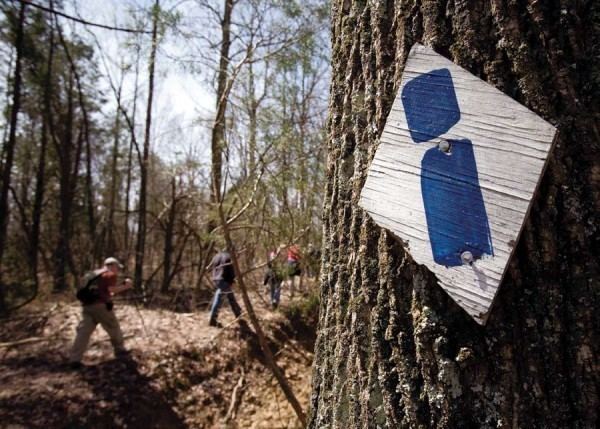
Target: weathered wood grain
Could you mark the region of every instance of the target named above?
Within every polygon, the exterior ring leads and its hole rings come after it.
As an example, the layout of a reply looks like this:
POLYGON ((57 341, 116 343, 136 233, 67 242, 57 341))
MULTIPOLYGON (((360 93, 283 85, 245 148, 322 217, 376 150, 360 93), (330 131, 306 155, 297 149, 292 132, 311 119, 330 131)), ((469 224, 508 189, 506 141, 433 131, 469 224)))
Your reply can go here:
MULTIPOLYGON (((388 118, 361 194, 360 204, 380 226, 389 230, 402 240, 416 262, 427 266, 436 276, 442 288, 479 323, 484 324, 525 220, 551 148, 556 131, 554 127, 506 95, 430 49, 417 44, 411 50, 403 75, 401 85, 388 118), (415 142, 415 128, 410 128, 402 98, 403 91, 408 83, 421 76, 435 76, 441 70, 449 71, 461 118, 445 132, 422 142, 415 142), (452 243, 462 239, 460 231, 472 229, 468 222, 488 223, 492 252, 486 251, 471 264, 448 266, 434 260, 431 237, 443 237, 452 243), (438 167, 432 169, 435 173, 422 174, 429 162, 455 162, 463 145, 464 149, 475 157, 475 172, 464 170, 462 176, 439 174, 438 167), (477 210, 477 197, 473 201, 473 211, 464 209, 464 196, 458 195, 464 187, 472 194, 481 195, 485 209, 477 210), (447 159, 432 151, 441 139, 456 142, 447 159), (439 207, 450 207, 463 201, 460 211, 438 220, 439 207), (438 224, 444 224, 448 229, 436 230, 438 224), (477 219, 470 218, 475 211, 477 219), (483 219, 481 213, 487 214, 487 219, 483 219), (423 202, 427 193, 428 203, 423 202)), ((428 112, 417 111, 413 120, 435 128, 439 124, 427 118, 428 112)), ((453 89, 440 87, 441 93, 453 89)), ((424 91, 423 98, 432 95, 424 91)))

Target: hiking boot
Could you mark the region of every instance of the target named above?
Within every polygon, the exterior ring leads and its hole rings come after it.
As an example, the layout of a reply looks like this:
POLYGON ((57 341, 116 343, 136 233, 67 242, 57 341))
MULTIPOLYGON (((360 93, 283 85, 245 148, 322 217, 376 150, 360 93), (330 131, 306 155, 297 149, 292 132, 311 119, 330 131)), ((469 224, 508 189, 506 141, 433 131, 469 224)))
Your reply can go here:
POLYGON ((126 349, 122 349, 124 350, 119 350, 114 352, 115 358, 120 359, 126 359, 131 357, 131 351, 126 349))
POLYGON ((222 328, 222 324, 213 319, 209 321, 209 326, 220 328, 222 328))

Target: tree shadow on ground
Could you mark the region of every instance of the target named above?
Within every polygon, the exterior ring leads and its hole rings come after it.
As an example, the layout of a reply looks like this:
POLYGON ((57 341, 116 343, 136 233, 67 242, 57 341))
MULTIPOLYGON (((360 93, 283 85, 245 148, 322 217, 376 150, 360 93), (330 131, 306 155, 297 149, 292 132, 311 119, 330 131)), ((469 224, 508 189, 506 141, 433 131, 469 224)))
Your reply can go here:
POLYGON ((121 426, 147 428, 186 428, 184 422, 175 412, 166 396, 151 384, 151 380, 140 372, 136 361, 130 357, 109 361, 89 367, 82 371, 82 377, 89 385, 93 393, 94 399, 98 406, 92 409, 92 414, 86 417, 90 421, 103 422, 93 427, 102 428, 111 428, 117 425, 121 426))
MULTIPOLYGON (((185 423, 172 408, 171 401, 162 392, 152 385, 151 379, 141 373, 135 360, 129 356, 124 358, 112 360, 78 370, 70 370, 62 361, 51 359, 26 359, 21 361, 19 367, 19 378, 23 378, 23 388, 13 392, 0 398, 0 422, 30 428, 116 428, 120 427, 151 428, 186 428, 185 423)), ((17 361, 2 363, 17 370, 17 361)))

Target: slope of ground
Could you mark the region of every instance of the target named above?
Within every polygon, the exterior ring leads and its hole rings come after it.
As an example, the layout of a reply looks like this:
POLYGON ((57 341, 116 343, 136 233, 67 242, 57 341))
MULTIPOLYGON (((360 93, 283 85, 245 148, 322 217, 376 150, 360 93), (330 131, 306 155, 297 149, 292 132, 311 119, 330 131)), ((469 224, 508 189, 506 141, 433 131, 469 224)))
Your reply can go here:
MULTIPOLYGON (((115 308, 132 355, 128 359, 114 360, 108 336, 99 327, 95 332, 84 360, 85 368, 77 371, 69 369, 65 361, 79 318, 79 306, 73 302, 39 305, 23 310, 0 323, 0 427, 21 428, 188 428, 292 428, 298 425, 295 415, 270 372, 261 362, 262 357, 252 333, 243 332, 225 305, 219 317, 224 328, 208 327, 206 312, 182 314, 163 310, 141 309, 133 305, 119 305, 115 308)), ((258 311, 279 365, 284 371, 302 405, 306 407, 310 390, 310 370, 312 359, 312 335, 298 338, 298 330, 297 306, 288 306, 287 317, 281 312, 274 312, 259 306, 258 311)))

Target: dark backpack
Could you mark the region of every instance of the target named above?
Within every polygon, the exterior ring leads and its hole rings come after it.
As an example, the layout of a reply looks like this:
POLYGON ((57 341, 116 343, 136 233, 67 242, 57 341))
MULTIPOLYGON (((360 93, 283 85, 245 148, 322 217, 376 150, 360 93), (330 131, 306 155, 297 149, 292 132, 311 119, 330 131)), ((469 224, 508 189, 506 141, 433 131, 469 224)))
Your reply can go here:
POLYGON ((88 305, 97 302, 100 298, 100 293, 98 285, 98 281, 101 276, 109 270, 104 268, 98 270, 92 271, 85 274, 81 285, 78 289, 76 295, 77 299, 84 305, 88 305))

